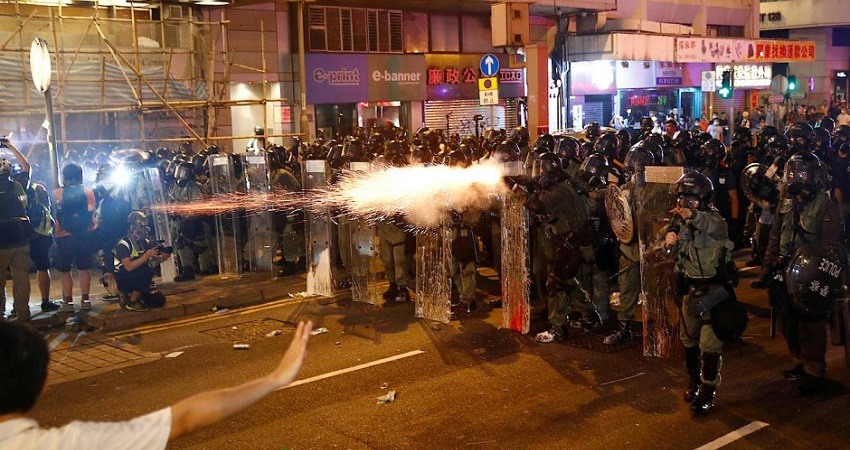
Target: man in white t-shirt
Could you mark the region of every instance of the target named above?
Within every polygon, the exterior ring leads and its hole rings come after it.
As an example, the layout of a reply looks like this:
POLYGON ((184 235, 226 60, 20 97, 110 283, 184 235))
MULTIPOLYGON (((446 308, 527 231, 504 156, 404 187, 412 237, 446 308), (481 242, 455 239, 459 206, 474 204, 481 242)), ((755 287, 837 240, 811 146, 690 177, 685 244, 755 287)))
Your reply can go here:
POLYGON ((122 422, 73 422, 60 428, 44 429, 25 415, 32 409, 45 386, 49 356, 47 344, 40 335, 23 325, 0 321, 0 418, 0 450, 41 449, 164 449, 168 441, 219 421, 252 405, 269 394, 290 384, 296 377, 303 363, 312 326, 311 322, 299 324, 289 347, 276 370, 267 375, 247 382, 236 387, 204 392, 182 400, 171 406, 138 418, 122 422))
POLYGON ((850 126, 850 114, 848 114, 848 110, 846 107, 842 108, 841 109, 841 113, 837 116, 835 125, 837 126, 844 125, 850 126))

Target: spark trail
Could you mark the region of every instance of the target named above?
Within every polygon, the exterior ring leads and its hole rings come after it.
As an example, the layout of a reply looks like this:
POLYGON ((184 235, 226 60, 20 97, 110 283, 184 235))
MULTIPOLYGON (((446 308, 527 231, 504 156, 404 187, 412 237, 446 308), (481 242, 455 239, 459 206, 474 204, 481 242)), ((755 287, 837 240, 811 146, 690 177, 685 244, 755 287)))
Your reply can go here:
POLYGON ((424 229, 438 226, 451 211, 462 211, 470 207, 486 208, 507 189, 503 182, 504 169, 496 163, 487 163, 464 168, 441 166, 377 167, 367 171, 342 171, 337 183, 322 189, 303 192, 243 193, 220 194, 191 203, 154 206, 171 214, 185 216, 218 214, 238 210, 244 210, 249 213, 255 212, 303 209, 321 213, 329 209, 347 215, 371 221, 402 216, 404 221, 416 228, 424 229))

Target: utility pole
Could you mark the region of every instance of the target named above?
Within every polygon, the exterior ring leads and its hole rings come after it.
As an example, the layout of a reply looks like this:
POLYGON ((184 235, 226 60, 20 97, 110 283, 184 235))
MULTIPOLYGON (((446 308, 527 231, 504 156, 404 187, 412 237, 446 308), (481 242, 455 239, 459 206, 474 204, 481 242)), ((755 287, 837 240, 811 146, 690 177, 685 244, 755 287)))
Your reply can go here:
POLYGON ((305 143, 309 138, 309 120, 307 112, 307 105, 306 84, 307 80, 306 67, 305 39, 304 18, 304 13, 305 3, 312 0, 287 0, 291 3, 297 3, 298 40, 299 52, 299 64, 301 77, 300 82, 300 133, 304 135, 305 143))

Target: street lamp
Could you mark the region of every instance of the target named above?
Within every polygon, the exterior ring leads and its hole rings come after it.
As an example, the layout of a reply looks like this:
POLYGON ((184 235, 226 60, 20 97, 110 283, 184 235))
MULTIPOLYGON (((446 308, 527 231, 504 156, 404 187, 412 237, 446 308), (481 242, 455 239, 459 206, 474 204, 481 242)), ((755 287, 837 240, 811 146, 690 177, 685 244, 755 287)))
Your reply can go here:
POLYGON ((40 38, 35 38, 31 45, 30 60, 31 72, 34 84, 36 89, 44 94, 45 104, 48 126, 47 130, 48 150, 50 165, 50 173, 52 188, 55 189, 59 188, 57 150, 53 109, 50 85, 51 79, 51 64, 50 55, 47 42, 40 38))

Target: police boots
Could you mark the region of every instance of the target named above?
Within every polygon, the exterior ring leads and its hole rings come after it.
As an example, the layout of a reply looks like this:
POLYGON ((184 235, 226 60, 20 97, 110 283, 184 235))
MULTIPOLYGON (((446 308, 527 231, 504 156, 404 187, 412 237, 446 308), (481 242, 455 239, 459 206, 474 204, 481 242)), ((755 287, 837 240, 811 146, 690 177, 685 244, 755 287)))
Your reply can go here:
POLYGON ((719 372, 721 364, 721 355, 718 353, 713 353, 703 352, 702 356, 701 383, 696 393, 696 397, 691 404, 691 409, 694 414, 703 415, 708 413, 715 407, 716 388, 720 381, 720 376, 719 372))
POLYGON ((183 268, 182 273, 174 277, 174 282, 181 282, 193 280, 196 278, 194 269, 191 265, 183 268))
POLYGON ((618 330, 604 338, 603 343, 609 345, 613 345, 627 342, 631 340, 633 336, 631 328, 632 326, 632 321, 628 320, 624 321, 620 321, 619 324, 618 330))
POLYGON ((685 358, 686 368, 689 379, 687 389, 685 390, 683 398, 686 403, 691 403, 695 400, 700 383, 700 351, 698 347, 691 347, 689 348, 685 348, 685 358))
POLYGON ((393 301, 395 298, 398 292, 398 287, 396 283, 390 283, 389 286, 388 290, 386 291, 382 294, 382 298, 386 301, 393 301))

